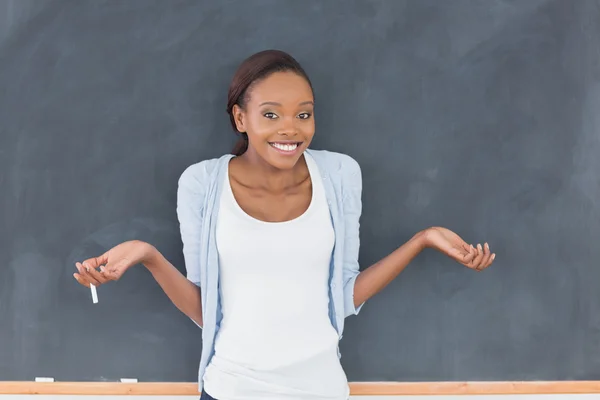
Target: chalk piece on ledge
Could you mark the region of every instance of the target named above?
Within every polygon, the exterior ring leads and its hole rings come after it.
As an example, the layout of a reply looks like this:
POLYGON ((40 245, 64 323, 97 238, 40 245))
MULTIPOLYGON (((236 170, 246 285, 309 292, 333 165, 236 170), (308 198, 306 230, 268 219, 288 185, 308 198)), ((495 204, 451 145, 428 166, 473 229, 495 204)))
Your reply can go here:
POLYGON ((54 378, 50 377, 36 377, 35 380, 35 382, 54 382, 54 378))
POLYGON ((134 378, 122 378, 120 379, 122 383, 138 383, 138 379, 134 378))

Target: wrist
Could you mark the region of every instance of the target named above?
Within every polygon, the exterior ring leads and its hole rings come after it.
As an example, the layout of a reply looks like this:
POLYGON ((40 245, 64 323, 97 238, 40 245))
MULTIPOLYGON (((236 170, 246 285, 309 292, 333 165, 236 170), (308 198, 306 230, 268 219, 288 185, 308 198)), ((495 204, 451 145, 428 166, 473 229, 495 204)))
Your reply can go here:
POLYGON ((142 254, 140 262, 148 269, 153 269, 157 265, 157 261, 159 253, 157 249, 151 244, 145 242, 141 242, 139 246, 142 246, 142 254))
POLYGON ((429 247, 430 247, 429 234, 430 228, 422 230, 414 235, 412 240, 416 242, 418 246, 421 251, 429 247))

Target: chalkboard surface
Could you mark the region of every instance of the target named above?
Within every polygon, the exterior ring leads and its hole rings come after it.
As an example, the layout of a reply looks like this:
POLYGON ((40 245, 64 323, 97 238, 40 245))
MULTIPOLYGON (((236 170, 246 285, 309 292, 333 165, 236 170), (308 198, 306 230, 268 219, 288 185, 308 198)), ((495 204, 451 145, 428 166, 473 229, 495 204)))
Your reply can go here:
POLYGON ((238 63, 256 51, 274 47, 292 53, 308 71, 317 90, 317 132, 313 147, 348 153, 362 165, 364 183, 360 262, 363 269, 383 257, 423 228, 438 224, 454 230, 470 242, 489 241, 497 254, 495 265, 478 274, 431 250, 422 253, 400 277, 367 304, 358 316, 349 318, 341 347, 343 363, 350 381, 535 380, 600 379, 600 2, 596 0, 312 1, 0 0, 0 380, 31 380, 40 375, 64 381, 109 381, 131 376, 143 381, 196 381, 202 332, 173 306, 143 266, 129 271, 120 282, 98 288, 99 304, 92 304, 90 291, 73 280, 74 262, 99 254, 119 242, 135 238, 151 242, 184 273, 185 269, 175 209, 177 178, 188 165, 229 152, 235 140, 225 112, 227 85, 238 63))

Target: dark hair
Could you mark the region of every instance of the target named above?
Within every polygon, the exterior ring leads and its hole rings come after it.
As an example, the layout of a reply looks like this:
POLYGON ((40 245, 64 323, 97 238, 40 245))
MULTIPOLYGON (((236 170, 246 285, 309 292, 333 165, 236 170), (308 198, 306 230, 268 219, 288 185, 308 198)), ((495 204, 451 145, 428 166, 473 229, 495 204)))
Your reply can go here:
MULTIPOLYGON (((238 133, 233 113, 233 108, 236 104, 243 109, 246 104, 248 99, 247 95, 251 85, 275 72, 284 72, 291 71, 306 79, 312 90, 312 84, 306 73, 298 62, 291 55, 279 50, 265 50, 252 55, 242 62, 232 79, 229 89, 228 94, 227 112, 230 117, 230 121, 234 131, 238 133)), ((232 153, 237 156, 242 155, 248 149, 248 137, 246 133, 240 133, 241 137, 233 148, 232 153)))

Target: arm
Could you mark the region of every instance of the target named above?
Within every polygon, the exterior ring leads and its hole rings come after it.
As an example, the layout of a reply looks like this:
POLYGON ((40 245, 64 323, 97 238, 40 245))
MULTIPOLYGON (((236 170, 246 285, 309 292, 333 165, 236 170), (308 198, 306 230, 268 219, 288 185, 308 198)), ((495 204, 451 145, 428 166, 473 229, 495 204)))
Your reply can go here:
POLYGON ((151 273, 157 282, 175 306, 199 326, 203 325, 200 288, 190 281, 180 272, 157 250, 153 247, 151 247, 145 260, 142 262, 151 273))
POLYGON ((184 246, 183 250, 187 272, 187 278, 181 273, 153 246, 147 243, 136 240, 129 241, 119 244, 100 256, 88 259, 81 263, 75 263, 79 273, 73 274, 77 281, 84 286, 89 287, 90 283, 98 286, 109 281, 117 281, 131 267, 140 263, 147 268, 175 306, 199 326, 203 327, 203 320, 200 281, 200 253, 201 241, 203 185, 203 171, 200 166, 188 168, 182 175, 179 181, 177 201, 177 213, 180 224, 182 241, 184 246))
POLYGON ((360 273, 356 279, 354 294, 355 304, 361 304, 379 292, 398 276, 419 253, 426 248, 433 248, 443 253, 469 268, 480 271, 488 267, 496 257, 492 254, 487 243, 482 247, 479 243, 476 248, 471 245, 467 245, 459 236, 445 228, 433 227, 420 232, 392 253, 360 273))
POLYGON ((346 173, 344 177, 344 213, 346 229, 345 237, 346 245, 344 257, 344 285, 346 317, 353 314, 357 314, 364 303, 378 293, 396 278, 417 255, 426 248, 433 248, 445 254, 456 261, 472 269, 480 271, 491 265, 496 255, 491 253, 487 242, 484 246, 478 245, 476 248, 466 243, 455 233, 445 228, 439 227, 433 227, 417 233, 407 242, 387 256, 361 272, 359 270, 358 256, 359 252, 359 223, 362 207, 362 179, 360 167, 356 161, 350 160, 343 169, 346 173))
POLYGON ((424 232, 420 232, 411 239, 389 255, 379 261, 358 274, 355 282, 354 291, 354 303, 356 308, 365 302, 379 292, 396 278, 405 268, 424 248, 424 232))
POLYGON ((76 264, 79 273, 73 274, 79 283, 87 287, 91 283, 97 286, 112 281, 117 281, 131 267, 141 263, 148 269, 174 305, 197 324, 202 326, 202 317, 200 289, 179 272, 154 246, 142 241, 133 240, 118 244, 99 257, 91 258, 76 264))

